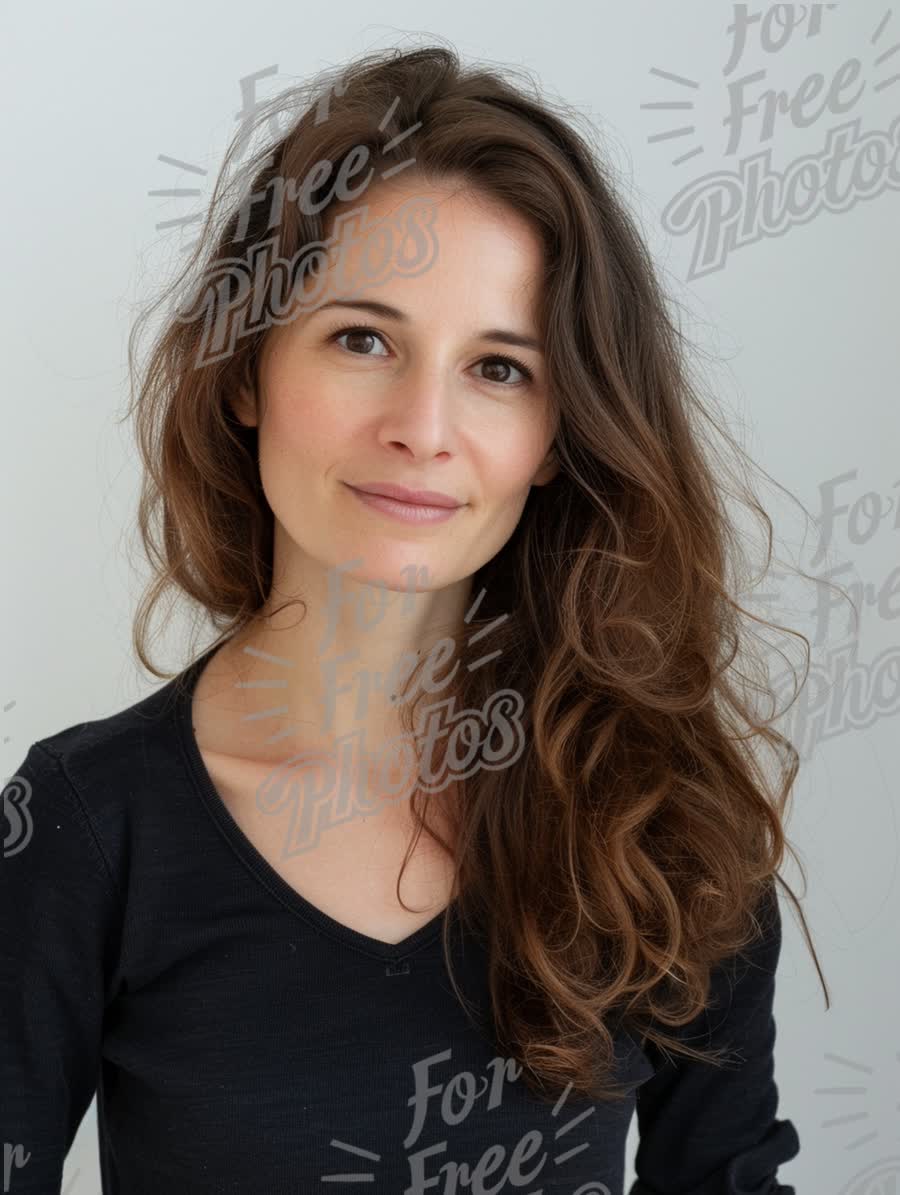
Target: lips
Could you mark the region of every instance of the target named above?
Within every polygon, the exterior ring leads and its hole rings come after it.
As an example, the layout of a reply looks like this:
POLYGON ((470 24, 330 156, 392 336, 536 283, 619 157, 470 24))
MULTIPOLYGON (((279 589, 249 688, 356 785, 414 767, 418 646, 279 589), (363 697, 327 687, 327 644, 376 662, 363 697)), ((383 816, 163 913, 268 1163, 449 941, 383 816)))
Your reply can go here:
POLYGON ((465 505, 449 495, 441 492, 428 490, 412 490, 402 486, 394 484, 373 482, 356 485, 349 487, 359 491, 389 498, 414 505, 421 505, 453 509, 465 505))

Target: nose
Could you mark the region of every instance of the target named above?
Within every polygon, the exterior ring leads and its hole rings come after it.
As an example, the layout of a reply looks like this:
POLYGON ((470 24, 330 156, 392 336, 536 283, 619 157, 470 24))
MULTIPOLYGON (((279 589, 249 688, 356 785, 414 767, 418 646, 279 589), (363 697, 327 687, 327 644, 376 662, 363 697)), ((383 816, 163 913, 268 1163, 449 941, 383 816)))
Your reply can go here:
POLYGON ((456 454, 458 444, 459 422, 462 409, 457 383, 448 369, 433 360, 409 367, 403 376, 394 379, 379 422, 379 440, 387 446, 403 446, 416 458, 429 459, 442 453, 456 454))

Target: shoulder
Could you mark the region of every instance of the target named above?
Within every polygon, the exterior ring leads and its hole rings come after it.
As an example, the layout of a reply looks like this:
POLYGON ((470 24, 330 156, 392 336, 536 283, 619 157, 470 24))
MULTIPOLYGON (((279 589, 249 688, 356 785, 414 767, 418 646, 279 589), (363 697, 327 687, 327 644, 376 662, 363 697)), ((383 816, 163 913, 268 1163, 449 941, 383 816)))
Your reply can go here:
POLYGON ((35 741, 32 747, 42 758, 51 760, 70 778, 78 789, 93 788, 95 784, 124 775, 134 776, 134 762, 145 757, 173 733, 175 692, 172 681, 142 699, 106 717, 75 723, 35 741))
POLYGON ((782 942, 782 925, 775 880, 771 878, 761 891, 754 912, 755 927, 744 946, 711 966, 706 1002, 692 1020, 675 1027, 666 1024, 662 1031, 678 1039, 685 1040, 691 1047, 730 1049, 753 1036, 758 1037, 757 1045, 769 1049, 774 1042, 774 1025, 772 1020, 777 974, 782 942))
POLYGON ((23 837, 30 825, 32 835, 42 824, 64 821, 71 829, 73 839, 100 862, 115 887, 121 884, 128 843, 141 819, 154 807, 154 794, 171 785, 173 768, 178 767, 174 685, 171 681, 144 698, 106 717, 73 724, 34 741, 13 776, 7 778, 3 791, 7 838, 23 837))

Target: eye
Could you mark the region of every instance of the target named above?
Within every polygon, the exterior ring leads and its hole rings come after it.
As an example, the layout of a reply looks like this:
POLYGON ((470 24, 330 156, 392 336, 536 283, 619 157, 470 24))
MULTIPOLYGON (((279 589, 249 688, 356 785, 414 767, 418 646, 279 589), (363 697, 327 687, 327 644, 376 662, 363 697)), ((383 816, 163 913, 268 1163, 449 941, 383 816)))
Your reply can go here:
MULTIPOLYGON (((514 357, 502 355, 491 355, 481 359, 478 364, 500 365, 507 369, 514 369, 523 375, 525 381, 511 382, 503 379, 484 377, 485 381, 508 388, 513 388, 531 383, 535 379, 532 370, 522 361, 514 357)), ((330 334, 328 338, 330 342, 338 343, 345 337, 358 337, 374 339, 386 347, 381 334, 371 327, 352 325, 340 328, 330 334)), ((362 356, 382 356, 357 350, 341 345, 344 351, 362 356)))
MULTIPOLYGON (((479 364, 489 363, 494 364, 498 363, 508 369, 512 368, 524 375, 526 383, 533 381, 533 373, 524 363, 512 357, 494 355, 489 357, 483 358, 479 364)), ((525 384, 523 383, 511 383, 494 378, 486 378, 485 380, 502 385, 512 386, 525 384)))
MULTIPOLYGON (((384 342, 379 334, 373 329, 367 327, 355 326, 350 326, 340 329, 332 334, 329 339, 334 342, 337 342, 346 336, 353 336, 379 339, 383 346, 384 342)), ((345 351, 353 353, 356 355, 374 355, 366 352, 360 353, 353 349, 347 348, 345 351)))

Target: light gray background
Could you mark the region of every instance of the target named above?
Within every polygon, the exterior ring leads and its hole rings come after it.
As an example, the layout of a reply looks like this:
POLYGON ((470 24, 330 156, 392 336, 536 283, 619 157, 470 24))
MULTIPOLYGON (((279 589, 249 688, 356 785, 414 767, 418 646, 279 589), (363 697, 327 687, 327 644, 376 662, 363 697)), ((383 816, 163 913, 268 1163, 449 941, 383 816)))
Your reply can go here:
MULTIPOLYGON (((858 117, 861 133, 890 130, 900 105, 900 12, 867 0, 822 7, 822 32, 808 38, 802 25, 778 52, 765 52, 756 24, 740 63, 725 77, 734 7, 716 0, 697 3, 486 4, 344 0, 341 6, 158 1, 135 9, 109 3, 6 8, 0 16, 0 86, 3 90, 5 186, 2 191, 6 260, 2 302, 4 579, 0 683, 0 772, 10 776, 35 738, 130 705, 153 687, 131 657, 130 624, 140 585, 126 558, 139 480, 129 424, 115 425, 127 402, 125 343, 131 320, 192 234, 155 226, 199 210, 202 200, 150 198, 148 191, 175 186, 210 188, 241 103, 239 79, 277 64, 278 75, 259 84, 260 97, 362 50, 447 36, 464 55, 529 67, 547 90, 574 104, 597 124, 689 331, 713 362, 706 367, 739 435, 759 464, 818 516, 829 480, 852 474, 833 487, 838 503, 859 506, 824 522, 830 551, 815 560, 818 532, 773 486, 761 493, 776 522, 778 551, 811 573, 847 567, 836 579, 869 587, 858 636, 848 625, 846 606, 817 615, 815 586, 770 585, 770 605, 815 639, 819 673, 831 687, 833 725, 818 731, 794 792, 789 834, 808 872, 805 908, 833 997, 829 1012, 791 907, 783 902, 784 940, 777 995, 779 1115, 794 1119, 803 1150, 778 1176, 804 1194, 876 1191, 874 1172, 900 1177, 897 814, 900 649, 898 337, 899 196, 884 183, 877 194, 737 248, 711 273, 692 271, 697 237, 665 230, 662 215, 675 193, 713 171, 735 173, 741 160, 769 147, 773 171, 823 150, 829 130, 858 117), (861 95, 844 115, 826 111, 805 128, 784 114, 764 142, 759 114, 748 116, 737 151, 725 154, 730 81, 763 70, 749 97, 770 86, 795 93, 809 74, 822 71, 826 88, 843 62, 859 58, 861 95), (859 716, 827 653, 840 644, 855 649, 866 689, 878 682, 880 698, 859 716), (160 153, 209 170, 205 179, 162 164, 160 153), (641 106, 664 100, 691 100, 693 109, 668 111, 641 106), (654 135, 689 125, 693 134, 657 141, 654 135)), ((99 1193, 94 1104, 65 1164, 69 1195, 99 1193)), ((810 713, 794 722, 809 740, 810 713)), ((786 874, 796 889, 802 881, 792 864, 786 874)), ((180 663, 177 635, 167 659, 180 663)), ((638 1143, 633 1120, 627 1156, 638 1143)))

